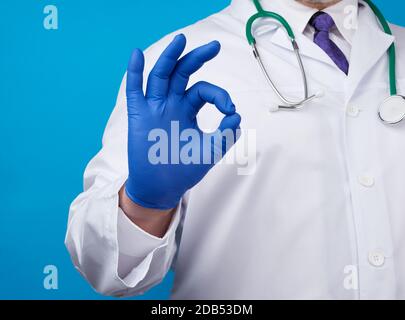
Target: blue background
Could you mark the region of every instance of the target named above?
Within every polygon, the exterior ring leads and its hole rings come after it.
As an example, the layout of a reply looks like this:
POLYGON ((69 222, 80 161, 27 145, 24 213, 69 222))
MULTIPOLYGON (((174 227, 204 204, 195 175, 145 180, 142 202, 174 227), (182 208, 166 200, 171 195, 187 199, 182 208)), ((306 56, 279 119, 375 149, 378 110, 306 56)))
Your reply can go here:
MULTIPOLYGON (((103 297, 94 292, 74 269, 64 245, 64 238, 69 204, 82 191, 82 174, 87 163, 99 149, 103 130, 114 105, 117 93, 131 50, 135 47, 145 48, 168 33, 192 23, 224 8, 231 0, 85 0, 46 1, 34 0, 0 0, 0 143, 0 299, 98 299, 103 297), (43 8, 49 4, 56 5, 59 11, 59 30, 45 30, 43 26, 43 8), (43 268, 47 265, 57 265, 59 272, 59 289, 47 291, 43 287, 43 268)), ((404 1, 376 1, 391 22, 404 25, 404 1)), ((169 295, 173 275, 169 274, 164 282, 144 295, 140 299, 166 299, 169 295)))

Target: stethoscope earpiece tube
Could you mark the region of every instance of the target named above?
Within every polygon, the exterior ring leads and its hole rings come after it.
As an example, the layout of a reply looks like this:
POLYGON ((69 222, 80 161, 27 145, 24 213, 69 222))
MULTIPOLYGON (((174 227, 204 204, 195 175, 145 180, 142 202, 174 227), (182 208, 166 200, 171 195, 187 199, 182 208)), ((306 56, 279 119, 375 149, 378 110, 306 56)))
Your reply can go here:
POLYGON ((301 108, 304 104, 316 98, 318 96, 314 95, 309 97, 308 90, 308 86, 306 74, 299 50, 299 47, 295 39, 295 35, 290 25, 283 17, 276 13, 264 11, 263 9, 260 9, 258 13, 257 13, 248 20, 246 28, 246 36, 248 41, 252 48, 254 56, 258 63, 262 72, 270 86, 284 105, 279 108, 286 109, 297 109, 301 108), (302 75, 302 79, 304 88, 304 99, 297 101, 291 101, 284 97, 282 93, 278 89, 268 73, 261 58, 259 51, 257 47, 255 39, 252 32, 253 24, 258 18, 270 18, 275 20, 279 22, 285 29, 290 39, 292 47, 295 53, 300 70, 302 75))

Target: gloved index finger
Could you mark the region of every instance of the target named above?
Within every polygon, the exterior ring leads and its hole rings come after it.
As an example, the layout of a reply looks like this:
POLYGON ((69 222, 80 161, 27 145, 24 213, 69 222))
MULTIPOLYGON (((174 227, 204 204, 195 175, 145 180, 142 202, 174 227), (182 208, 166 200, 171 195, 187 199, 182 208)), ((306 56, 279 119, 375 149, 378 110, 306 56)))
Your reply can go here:
POLYGON ((197 71, 207 62, 211 60, 217 56, 220 51, 221 47, 219 41, 213 41, 205 45, 199 47, 193 50, 180 59, 174 71, 171 79, 169 91, 179 95, 183 95, 189 81, 191 75, 197 71))
POLYGON ((227 91, 219 87, 209 83, 205 82, 198 82, 187 91, 185 98, 189 103, 191 110, 187 110, 190 112, 190 116, 193 118, 197 115, 201 108, 207 103, 214 104, 219 111, 226 115, 231 115, 235 113, 236 109, 234 104, 230 96, 227 91))
POLYGON ((147 97, 151 97, 164 98, 167 94, 169 86, 170 80, 171 75, 177 64, 179 58, 183 52, 185 48, 186 44, 186 40, 185 35, 181 34, 176 36, 173 40, 167 47, 160 56, 150 73, 148 79, 146 95, 147 97))

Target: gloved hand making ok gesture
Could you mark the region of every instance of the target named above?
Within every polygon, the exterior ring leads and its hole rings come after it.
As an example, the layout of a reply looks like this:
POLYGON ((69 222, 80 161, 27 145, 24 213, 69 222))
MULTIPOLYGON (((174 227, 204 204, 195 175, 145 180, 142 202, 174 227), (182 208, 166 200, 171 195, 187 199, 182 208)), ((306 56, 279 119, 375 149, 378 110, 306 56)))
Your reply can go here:
POLYGON ((221 158, 236 141, 239 127, 241 120, 229 95, 225 90, 205 82, 199 82, 187 89, 190 76, 198 70, 208 61, 216 57, 220 50, 220 43, 215 41, 194 50, 180 58, 186 46, 186 39, 184 35, 178 35, 163 52, 150 73, 148 79, 146 93, 143 92, 144 57, 142 51, 136 50, 132 53, 127 72, 128 143, 128 153, 129 175, 125 189, 127 196, 133 201, 143 207, 166 210, 176 207, 184 193, 198 183, 215 164, 215 159, 221 158), (214 104, 224 117, 215 133, 209 135, 213 137, 221 135, 222 139, 205 139, 208 135, 199 129, 196 118, 198 112, 207 103, 214 104), (158 141, 161 144, 168 143, 169 163, 158 163, 151 158, 151 151, 158 141), (186 144, 190 147, 187 152, 194 152, 193 159, 198 160, 187 163, 181 160, 181 150, 186 144), (167 142, 160 137, 160 141, 153 140, 151 133, 155 128, 167 133, 167 142), (180 135, 185 132, 189 139, 181 139, 173 140, 173 125, 177 126, 180 135), (233 133, 234 141, 224 141, 224 131, 233 133), (207 149, 204 142, 209 141, 209 150, 211 161, 205 161, 207 149))

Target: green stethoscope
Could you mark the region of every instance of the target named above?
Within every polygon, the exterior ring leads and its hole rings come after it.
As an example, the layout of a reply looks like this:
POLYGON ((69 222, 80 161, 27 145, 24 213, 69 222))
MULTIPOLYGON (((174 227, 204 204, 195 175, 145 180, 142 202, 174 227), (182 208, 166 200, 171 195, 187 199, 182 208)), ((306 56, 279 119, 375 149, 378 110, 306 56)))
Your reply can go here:
MULTIPOLYGON (((247 39, 253 50, 253 54, 259 65, 261 70, 272 89, 283 104, 277 107, 278 109, 291 110, 299 109, 307 103, 320 96, 320 94, 309 95, 308 90, 308 84, 306 74, 299 50, 299 47, 295 39, 295 35, 289 23, 280 15, 274 12, 266 11, 261 7, 260 0, 253 0, 258 12, 249 19, 246 26, 246 33, 247 39), (270 18, 279 22, 285 29, 291 42, 294 51, 301 71, 304 89, 304 98, 300 101, 292 101, 287 99, 277 88, 266 69, 261 58, 256 44, 256 40, 252 33, 253 23, 260 18, 270 18)), ((396 124, 405 119, 405 97, 397 94, 396 79, 396 48, 394 42, 388 50, 389 60, 389 70, 390 96, 382 102, 378 112, 380 119, 387 124, 396 124)), ((370 7, 380 22, 384 30, 388 35, 393 35, 388 23, 382 13, 371 0, 364 0, 370 7)))

